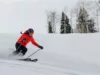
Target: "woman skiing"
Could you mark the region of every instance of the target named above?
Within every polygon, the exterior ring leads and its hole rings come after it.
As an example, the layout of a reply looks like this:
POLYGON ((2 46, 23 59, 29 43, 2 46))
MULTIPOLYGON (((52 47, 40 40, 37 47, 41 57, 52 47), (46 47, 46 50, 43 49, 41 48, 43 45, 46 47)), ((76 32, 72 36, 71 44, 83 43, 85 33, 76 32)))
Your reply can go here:
POLYGON ((35 42, 34 37, 33 39, 34 30, 31 28, 30 28, 24 32, 18 40, 15 45, 16 49, 16 52, 15 50, 14 55, 16 55, 20 53, 22 53, 23 57, 26 53, 27 52, 27 48, 26 47, 29 42, 33 42, 31 43, 42 50, 43 48, 44 47, 35 42))

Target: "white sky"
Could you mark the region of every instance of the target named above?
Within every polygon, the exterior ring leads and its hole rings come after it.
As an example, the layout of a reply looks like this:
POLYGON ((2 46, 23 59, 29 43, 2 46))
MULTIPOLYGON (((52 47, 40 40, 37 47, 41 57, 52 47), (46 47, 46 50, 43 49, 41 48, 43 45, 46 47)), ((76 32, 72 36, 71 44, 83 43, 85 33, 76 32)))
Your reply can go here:
POLYGON ((32 28, 34 29, 36 33, 46 33, 47 29, 46 30, 47 23, 46 14, 46 10, 54 10, 62 12, 60 11, 64 10, 64 7, 68 7, 68 9, 69 9, 73 8, 76 4, 78 0, 0 0, 0 30, 1 34, 3 32, 14 32, 19 33, 22 29, 22 31, 28 29, 28 28, 32 28))

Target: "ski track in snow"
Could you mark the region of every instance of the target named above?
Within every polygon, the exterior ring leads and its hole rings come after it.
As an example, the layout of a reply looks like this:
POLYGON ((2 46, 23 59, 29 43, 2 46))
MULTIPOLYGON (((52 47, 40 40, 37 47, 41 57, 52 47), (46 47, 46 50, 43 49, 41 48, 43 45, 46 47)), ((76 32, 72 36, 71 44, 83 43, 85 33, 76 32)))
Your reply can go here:
POLYGON ((19 61, 15 61, 17 60, 13 61, 9 60, 10 61, 5 60, 1 60, 0 63, 0 65, 4 66, 2 65, 7 66, 13 68, 19 69, 20 68, 22 70, 32 71, 45 75, 77 75, 79 74, 75 74, 72 72, 68 72, 64 69, 62 69, 48 65, 44 65, 40 63, 42 62, 29 62, 19 61))

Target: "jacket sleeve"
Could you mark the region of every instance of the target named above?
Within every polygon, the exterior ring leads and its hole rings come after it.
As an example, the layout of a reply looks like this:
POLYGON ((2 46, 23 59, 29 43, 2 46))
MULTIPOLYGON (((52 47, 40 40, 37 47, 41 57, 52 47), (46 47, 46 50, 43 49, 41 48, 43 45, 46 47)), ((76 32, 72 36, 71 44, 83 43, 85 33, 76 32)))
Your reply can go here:
POLYGON ((39 45, 34 39, 32 36, 31 40, 32 44, 38 47, 39 45))

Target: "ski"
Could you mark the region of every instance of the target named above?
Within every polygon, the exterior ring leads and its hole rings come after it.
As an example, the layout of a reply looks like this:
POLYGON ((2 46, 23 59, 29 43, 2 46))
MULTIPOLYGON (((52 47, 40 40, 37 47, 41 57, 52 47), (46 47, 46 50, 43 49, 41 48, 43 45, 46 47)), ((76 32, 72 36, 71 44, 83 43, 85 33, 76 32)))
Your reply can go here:
POLYGON ((21 61, 33 62, 37 62, 39 60, 37 59, 33 59, 29 58, 26 58, 22 59, 17 59, 21 61))

